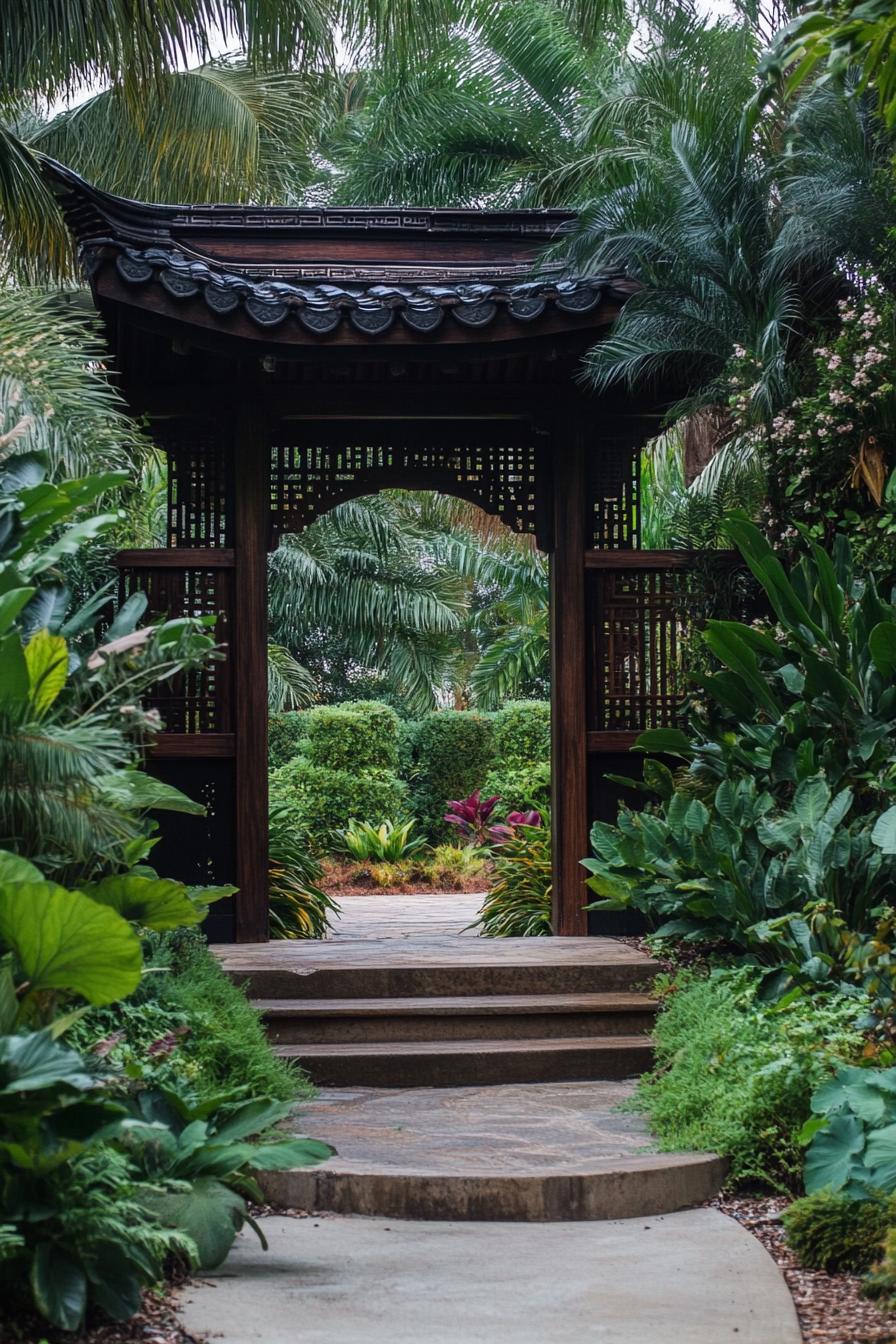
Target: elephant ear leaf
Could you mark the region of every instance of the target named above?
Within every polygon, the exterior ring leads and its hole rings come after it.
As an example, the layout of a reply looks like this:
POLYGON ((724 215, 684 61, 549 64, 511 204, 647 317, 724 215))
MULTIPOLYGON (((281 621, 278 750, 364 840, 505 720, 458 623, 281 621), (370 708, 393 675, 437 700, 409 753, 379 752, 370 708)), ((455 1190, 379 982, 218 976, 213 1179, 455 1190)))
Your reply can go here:
POLYGON ((18 882, 43 882, 43 874, 29 861, 8 851, 0 850, 0 885, 18 882))
POLYGON ((92 900, 115 911, 124 919, 155 931, 161 931, 197 924, 205 917, 206 907, 204 903, 194 902, 183 884, 171 879, 144 876, 131 873, 109 877, 84 887, 84 892, 92 900))
POLYGON ((94 1005, 107 1004, 132 993, 139 981, 142 967, 141 944, 133 928, 112 909, 105 908, 80 892, 72 892, 48 882, 29 882, 0 886, 0 942, 13 953, 31 992, 62 990, 78 994, 94 1005))
POLYGON ((872 830, 871 836, 872 842, 880 848, 885 854, 896 854, 896 806, 892 806, 879 816, 872 830))
POLYGON ((840 1190, 850 1182, 864 1145, 864 1127, 854 1115, 834 1115, 824 1127, 815 1135, 807 1152, 805 1168, 805 1188, 809 1195, 823 1189, 840 1190))
POLYGON ((176 1228, 187 1235, 196 1245, 200 1269, 213 1269, 225 1259, 246 1216, 246 1205, 241 1196, 220 1181, 212 1177, 200 1177, 193 1181, 188 1192, 156 1196, 146 1202, 164 1225, 176 1228))
POLYGON ((896 673, 896 622, 885 621, 877 624, 871 631, 868 642, 869 653, 876 669, 887 679, 892 679, 896 673))
POLYGON ((35 1303, 42 1315, 54 1325, 66 1331, 76 1331, 82 1323, 87 1304, 87 1280, 83 1269, 53 1242, 42 1242, 36 1248, 31 1269, 31 1285, 35 1303))

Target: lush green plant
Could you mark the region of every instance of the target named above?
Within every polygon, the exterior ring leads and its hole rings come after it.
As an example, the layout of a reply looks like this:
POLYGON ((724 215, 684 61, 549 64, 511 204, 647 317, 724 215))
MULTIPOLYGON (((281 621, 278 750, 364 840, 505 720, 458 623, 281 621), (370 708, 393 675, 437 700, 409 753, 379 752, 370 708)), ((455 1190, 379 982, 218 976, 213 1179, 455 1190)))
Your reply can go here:
POLYGON ((494 750, 499 769, 514 769, 545 766, 549 763, 551 752, 551 725, 550 705, 548 701, 530 700, 526 701, 511 701, 503 705, 494 715, 494 750))
POLYGON ((274 1055, 257 1011, 253 1007, 243 986, 232 981, 222 970, 199 928, 188 928, 147 935, 144 939, 146 974, 131 997, 106 1008, 93 1009, 71 1030, 70 1039, 84 1055, 100 1057, 125 1077, 142 1072, 149 1058, 153 1061, 153 1079, 179 1087, 186 1086, 201 1098, 244 1087, 251 1096, 266 1096, 287 1102, 312 1093, 309 1083, 293 1063, 274 1055))
POLYGON ((307 738, 306 715, 300 712, 271 713, 269 718, 268 739, 269 764, 271 769, 279 768, 301 754, 307 738))
POLYGON ((781 1190, 802 1190, 804 1151, 798 1134, 809 1116, 813 1090, 831 1076, 844 1058, 859 1056, 865 1041, 856 1023, 863 1006, 829 991, 774 1006, 757 998, 759 975, 753 968, 715 970, 705 977, 683 971, 657 985, 664 1006, 655 1025, 656 1067, 640 1084, 637 1098, 663 1151, 689 1150, 716 1151, 730 1160, 729 1183, 755 1182, 781 1190))
POLYGON ((307 740, 306 754, 313 764, 333 770, 362 770, 367 769, 394 770, 398 765, 397 714, 386 705, 376 705, 374 709, 368 704, 359 708, 354 705, 317 707, 305 713, 307 740))
POLYGON ((306 709, 317 700, 317 688, 313 676, 292 654, 289 650, 278 644, 269 644, 267 648, 268 706, 271 715, 306 709))
POLYGON ((390 771, 369 769, 359 770, 342 769, 335 770, 316 765, 301 757, 297 757, 271 774, 271 805, 284 804, 289 808, 298 828, 307 834, 312 845, 319 851, 327 851, 332 845, 338 831, 352 816, 401 816, 407 809, 407 787, 390 771))
POLYGON ((482 936, 503 937, 544 936, 551 934, 552 890, 551 838, 549 825, 518 825, 511 836, 493 854, 494 876, 475 925, 482 936))
POLYGON ((482 779, 494 759, 494 727, 491 719, 475 712, 443 710, 430 714, 416 725, 412 750, 411 781, 413 810, 434 842, 447 837, 450 833, 444 819, 448 799, 463 799, 481 785, 482 779))
POLYGON ((896 1301, 896 1225, 891 1225, 887 1231, 883 1244, 881 1257, 873 1266, 863 1285, 863 1291, 867 1296, 883 1300, 884 1304, 891 1309, 896 1301))
POLYGON ((827 1189, 843 1193, 851 1198, 864 1199, 878 1192, 892 1194, 896 1189, 896 1068, 879 1069, 844 1066, 812 1095, 812 1116, 803 1129, 803 1139, 811 1140, 806 1154, 805 1185, 810 1194, 827 1189))
POLYGON ((661 730, 641 735, 638 746, 680 758, 687 767, 676 776, 658 759, 645 762, 643 787, 660 794, 660 807, 637 814, 623 808, 615 828, 598 822, 591 833, 596 858, 585 862, 600 908, 636 907, 661 922, 661 932, 678 937, 726 940, 768 965, 784 967, 774 983, 779 990, 793 980, 814 984, 830 979, 880 987, 883 1005, 892 1001, 891 957, 874 942, 892 925, 886 902, 896 872, 896 809, 890 809, 896 760, 896 611, 879 597, 872 580, 854 584, 848 545, 838 543, 833 561, 815 544, 788 576, 757 528, 735 516, 726 525, 767 595, 778 622, 774 631, 731 621, 710 621, 703 638, 724 669, 700 681, 710 707, 692 714, 692 732, 661 730))
POLYGON ((330 928, 330 917, 339 912, 339 907, 318 885, 322 876, 322 868, 310 851, 307 834, 295 824, 294 812, 287 805, 274 803, 269 812, 269 860, 268 881, 271 933, 272 937, 289 939, 325 937, 330 928))
POLYGON ((312 1165, 332 1155, 332 1149, 321 1141, 305 1138, 267 1137, 253 1143, 291 1113, 290 1104, 263 1097, 246 1098, 243 1086, 210 1099, 198 1099, 185 1089, 149 1088, 136 1092, 133 1103, 134 1121, 124 1129, 118 1142, 136 1163, 147 1181, 169 1187, 144 1199, 163 1227, 181 1230, 195 1246, 199 1268, 213 1268, 224 1260, 240 1227, 248 1221, 266 1246, 263 1235, 248 1213, 247 1200, 263 1203, 263 1195, 253 1173, 312 1165))
POLYGON ((489 796, 498 795, 497 814, 503 815, 510 811, 517 811, 534 808, 540 812, 550 810, 551 794, 551 772, 549 762, 515 768, 499 768, 488 771, 483 782, 483 792, 489 796))
POLYGON ((473 847, 442 844, 434 847, 431 854, 423 863, 424 873, 434 885, 443 885, 449 889, 458 884, 462 885, 474 879, 484 878, 487 863, 487 859, 473 847))
POLYGON ((424 837, 414 837, 412 833, 416 823, 413 818, 400 823, 387 820, 377 826, 352 819, 348 828, 338 833, 347 853, 358 862, 376 861, 383 862, 393 862, 409 858, 426 846, 424 837))
POLYGON ((893 1208, 883 1199, 856 1200, 829 1190, 822 1190, 795 1201, 783 1211, 781 1217, 787 1236, 787 1242, 804 1267, 832 1273, 860 1273, 869 1269, 881 1254, 888 1227, 893 1218, 893 1208))

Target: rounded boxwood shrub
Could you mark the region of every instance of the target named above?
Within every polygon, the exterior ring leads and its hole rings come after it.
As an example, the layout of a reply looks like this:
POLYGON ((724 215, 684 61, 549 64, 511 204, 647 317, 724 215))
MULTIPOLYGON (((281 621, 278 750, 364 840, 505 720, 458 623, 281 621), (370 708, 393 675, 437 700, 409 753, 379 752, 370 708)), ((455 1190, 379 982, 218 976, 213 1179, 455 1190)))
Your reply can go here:
POLYGON ((378 824, 387 819, 398 819, 408 813, 407 788, 392 771, 377 769, 329 769, 303 757, 299 757, 273 772, 271 779, 271 803, 286 803, 292 809, 298 824, 307 830, 311 842, 318 851, 326 851, 331 847, 334 833, 343 828, 354 818, 378 824))
POLYGON ((549 764, 551 751, 550 705, 547 701, 529 700, 508 702, 494 716, 494 737, 496 757, 500 767, 520 768, 525 766, 549 764))
POLYGON ((481 786, 487 772, 494 762, 494 726, 490 717, 471 711, 442 710, 431 713, 417 723, 410 753, 410 774, 413 781, 414 811, 432 839, 447 838, 452 830, 443 821, 448 800, 463 798, 481 786))
POLYGON ((347 769, 371 769, 394 770, 398 762, 398 720, 394 712, 387 706, 369 702, 358 702, 349 706, 320 706, 305 712, 307 735, 306 755, 316 765, 334 770, 347 769))
POLYGON ((548 762, 540 764, 514 768, 498 767, 488 772, 482 786, 483 796, 488 797, 497 794, 501 800, 496 809, 496 814, 504 818, 508 812, 535 809, 542 813, 549 811, 551 793, 550 766, 548 762))
POLYGON ((839 1193, 823 1190, 795 1201, 781 1215, 788 1243, 804 1267, 832 1272, 858 1273, 868 1270, 881 1256, 889 1225, 893 1220, 893 1202, 884 1200, 856 1200, 839 1193))
POLYGON ((301 753, 307 738, 306 715, 302 712, 293 711, 273 714, 269 718, 268 739, 269 766, 273 769, 285 764, 301 753))

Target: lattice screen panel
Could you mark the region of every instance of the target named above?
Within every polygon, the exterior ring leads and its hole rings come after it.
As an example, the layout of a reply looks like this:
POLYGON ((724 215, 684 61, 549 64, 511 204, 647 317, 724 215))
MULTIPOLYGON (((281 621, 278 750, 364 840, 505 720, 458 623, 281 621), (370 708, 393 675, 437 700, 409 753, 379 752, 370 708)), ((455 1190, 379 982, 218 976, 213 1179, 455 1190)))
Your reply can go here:
MULTIPOLYGON (((148 616, 153 617, 166 616, 170 619, 216 615, 215 641, 226 649, 228 642, 232 571, 223 567, 186 568, 146 564, 121 568, 119 578, 119 598, 122 603, 133 592, 142 591, 148 597, 148 616)), ((166 733, 226 733, 232 730, 231 707, 231 678, 228 660, 225 656, 203 668, 182 673, 162 684, 145 701, 160 712, 166 733)))
POLYGON ((172 547, 197 548, 217 548, 231 545, 229 512, 230 484, 229 464, 222 433, 216 426, 200 421, 178 420, 153 423, 153 438, 166 453, 168 461, 167 544, 172 547))
POLYGON ((540 531, 538 448, 530 430, 517 422, 490 425, 442 424, 348 425, 323 422, 315 425, 285 426, 280 443, 272 449, 272 520, 274 536, 298 531, 339 502, 385 488, 432 489, 463 498, 500 518, 513 531, 533 534, 540 531))
POLYGON ((749 620, 759 613, 755 588, 738 556, 727 552, 639 552, 638 563, 626 564, 620 556, 591 552, 586 572, 587 632, 589 647, 589 730, 593 732, 639 732, 649 728, 676 726, 680 721, 694 661, 694 630, 712 616, 749 620))
POLYGON ((627 441, 613 438, 603 439, 598 433, 588 455, 588 489, 593 505, 592 546, 599 550, 631 550, 639 547, 640 469, 640 449, 627 441))

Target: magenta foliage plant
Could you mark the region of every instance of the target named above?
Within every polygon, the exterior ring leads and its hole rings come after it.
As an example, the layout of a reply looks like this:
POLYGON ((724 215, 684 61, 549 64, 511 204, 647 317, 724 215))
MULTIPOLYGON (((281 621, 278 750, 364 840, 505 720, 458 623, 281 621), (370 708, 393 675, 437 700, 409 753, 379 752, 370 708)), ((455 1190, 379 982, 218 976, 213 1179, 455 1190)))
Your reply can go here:
POLYGON ((482 800, 481 792, 478 788, 464 800, 451 800, 446 804, 449 809, 443 820, 457 828, 470 844, 482 846, 488 843, 489 821, 501 796, 497 795, 482 800))
POLYGON ((527 811, 513 811, 508 814, 504 822, 492 825, 488 830, 488 836, 493 846, 500 846, 515 838, 517 828, 521 826, 538 827, 543 826, 543 818, 537 810, 532 809, 527 811))

